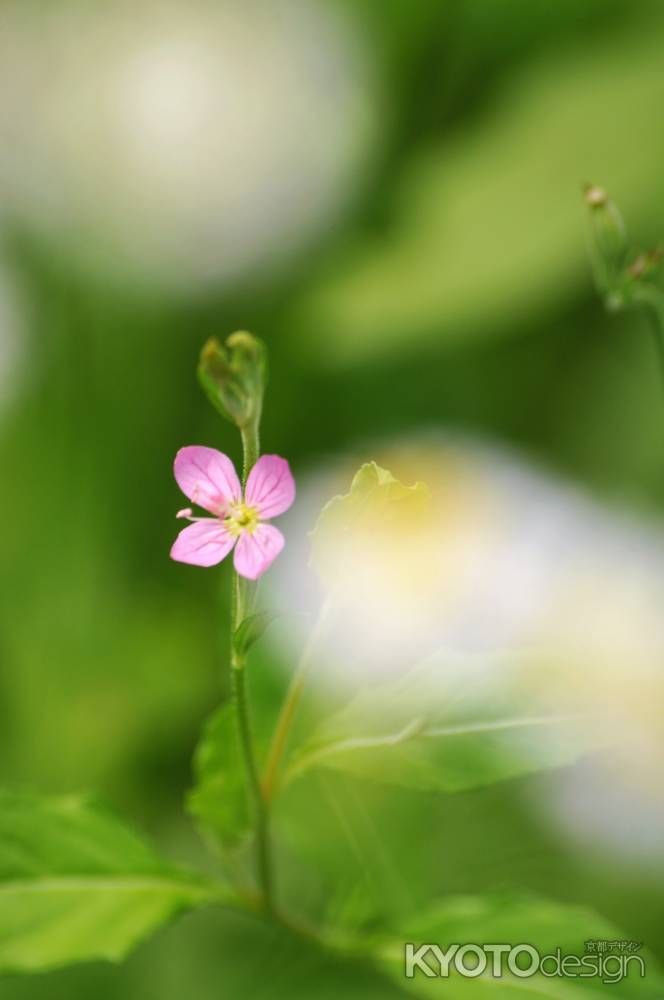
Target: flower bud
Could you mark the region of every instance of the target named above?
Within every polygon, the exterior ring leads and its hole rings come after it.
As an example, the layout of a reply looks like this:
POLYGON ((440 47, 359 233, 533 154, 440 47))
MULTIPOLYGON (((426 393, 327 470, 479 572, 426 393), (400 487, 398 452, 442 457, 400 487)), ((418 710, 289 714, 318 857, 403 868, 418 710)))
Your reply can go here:
POLYGON ((229 336, 223 346, 215 337, 210 338, 202 349, 198 369, 199 380, 210 401, 223 416, 241 429, 258 422, 261 413, 263 396, 267 380, 267 353, 264 343, 249 332, 239 331, 229 336))
POLYGON ((622 299, 621 287, 623 281, 628 249, 625 227, 621 216, 617 208, 602 188, 588 184, 584 193, 589 216, 590 249, 596 281, 609 306, 620 306, 622 299))

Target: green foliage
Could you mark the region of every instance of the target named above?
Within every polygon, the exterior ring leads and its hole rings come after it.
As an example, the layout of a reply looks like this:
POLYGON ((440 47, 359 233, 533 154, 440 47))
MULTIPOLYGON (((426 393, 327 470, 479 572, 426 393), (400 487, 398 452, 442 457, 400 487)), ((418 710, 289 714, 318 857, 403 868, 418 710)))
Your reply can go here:
POLYGON ((233 638, 233 642, 236 654, 240 657, 244 657, 256 642, 260 639, 272 622, 279 617, 278 613, 265 611, 260 611, 245 617, 236 630, 233 638))
POLYGON ((485 896, 452 896, 436 902, 424 913, 410 918, 403 932, 420 941, 459 941, 516 942, 523 940, 544 951, 556 949, 580 949, 586 940, 613 940, 624 937, 611 922, 584 906, 564 903, 527 894, 498 893, 485 896))
MULTIPOLYGON (((202 408, 190 373, 201 339, 240 321, 268 334, 275 373, 267 440, 305 472, 365 442, 451 424, 522 447, 606 496, 617 493, 651 509, 662 506, 661 401, 650 358, 638 339, 639 313, 608 324, 591 296, 580 221, 578 189, 590 178, 608 184, 648 246, 664 231, 661 130, 657 127, 662 78, 662 14, 659 1, 608 0, 439 4, 345 0, 350 38, 360 9, 370 26, 358 47, 379 70, 386 100, 376 109, 381 140, 369 182, 315 250, 294 263, 287 279, 266 269, 266 284, 228 293, 211 286, 201 298, 140 300, 132 287, 94 285, 73 273, 66 260, 9 228, 3 253, 29 306, 12 352, 12 319, 1 325, 3 520, 5 524, 0 692, 1 765, 6 780, 57 790, 95 785, 146 814, 187 856, 201 847, 178 813, 194 726, 216 690, 217 669, 209 622, 220 612, 207 575, 168 564, 177 491, 167 472, 177 446, 200 439, 232 452, 231 429, 202 408)), ((276 821, 279 837, 301 795, 296 851, 280 846, 279 893, 302 913, 318 888, 331 905, 321 924, 369 924, 393 914, 400 889, 384 862, 398 828, 401 840, 392 861, 422 907, 434 891, 481 891, 484 878, 511 885, 565 881, 565 893, 593 900, 657 945, 661 890, 657 865, 605 865, 592 845, 576 865, 563 838, 531 817, 520 783, 445 798, 355 779, 311 764, 307 779, 294 784, 276 821), (352 786, 355 812, 346 798, 322 808, 316 786, 352 786)), ((143 947, 120 969, 98 962, 31 978, 2 977, 2 1000, 127 1000, 236 997, 310 999, 403 997, 405 984, 320 949, 305 937, 245 915, 205 907, 143 947)), ((462 786, 524 759, 505 734, 455 733, 427 760, 427 741, 357 753, 352 773, 394 772, 406 786, 439 787, 462 786)), ((199 747, 193 811, 227 843, 242 841, 245 803, 233 793, 234 735, 220 717, 217 735, 199 747)), ((36 956, 58 947, 71 919, 25 912, 15 899, 0 918, 0 956, 10 933, 36 956)), ((385 736, 381 699, 319 728, 303 751, 349 733, 385 736)), ((0 840, 18 867, 17 844, 60 830, 63 805, 23 809, 24 824, 0 840)), ((266 662, 252 677, 266 689, 260 715, 273 720, 286 671, 266 642, 266 662)), ((107 854, 131 849, 122 826, 94 806, 75 806, 114 834, 107 854)), ((485 912, 478 900, 466 925, 450 900, 448 924, 469 933, 485 912)), ((85 910, 75 931, 82 948, 98 914, 85 910)), ((227 401, 242 420, 242 393, 229 383, 227 401)), ((112 946, 120 915, 109 911, 104 941, 112 946)), ((3 797, 0 831, 19 814, 3 797)), ((498 986, 463 984, 468 991, 499 997, 498 986)), ((466 725, 449 704, 444 726, 466 725)), ((577 752, 577 724, 570 720, 570 755, 577 752)), ((206 386, 219 410, 219 386, 206 386)), ((254 641, 258 621, 239 639, 254 641)), ((12 892, 0 885, 0 908, 12 892)), ((208 376, 227 377, 213 364, 208 376)))
MULTIPOLYGON (((235 1000, 239 998, 265 1000, 405 1000, 403 989, 365 956, 348 956, 322 946, 311 934, 286 927, 274 921, 262 920, 253 915, 215 907, 199 911, 164 935, 162 949, 149 944, 159 962, 150 974, 149 993, 144 984, 127 997, 124 992, 117 993, 124 1000, 145 1000, 146 996, 167 1000, 235 1000)), ((118 977, 118 987, 121 991, 127 979, 118 977)))
POLYGON ((286 777, 292 779, 313 767, 325 767, 390 784, 431 791, 457 792, 572 762, 597 745, 598 739, 589 717, 552 711, 546 687, 540 684, 543 664, 511 654, 515 664, 491 663, 490 658, 458 658, 440 653, 427 660, 402 678, 363 688, 349 704, 322 722, 294 755, 286 777))
POLYGON ((188 808, 206 833, 211 836, 226 850, 237 847, 248 836, 250 827, 250 813, 246 787, 243 762, 241 758, 237 725, 233 704, 229 701, 222 705, 210 718, 206 724, 194 758, 195 785, 188 797, 188 808))
POLYGON ((384 968, 413 996, 430 997, 447 995, 447 989, 452 985, 454 996, 461 996, 466 1000, 539 1000, 549 997, 553 1000, 580 1000, 589 993, 593 997, 658 998, 661 994, 664 980, 651 955, 645 954, 646 976, 641 979, 638 968, 630 967, 627 979, 606 984, 596 977, 585 979, 548 978, 537 973, 531 978, 512 977, 506 969, 502 978, 494 978, 487 973, 475 979, 462 977, 452 969, 449 981, 428 978, 417 971, 412 979, 403 976, 403 940, 418 944, 437 943, 444 951, 451 943, 491 943, 530 944, 542 955, 554 954, 558 948, 562 954, 584 955, 586 941, 626 941, 629 937, 611 922, 586 906, 563 903, 527 894, 517 895, 504 894, 450 897, 436 904, 402 928, 402 935, 394 943, 378 950, 384 968))
POLYGON ((84 960, 99 959, 119 960, 146 935, 182 911, 204 904, 219 894, 201 880, 159 860, 152 849, 105 809, 79 798, 53 799, 6 793, 0 797, 0 968, 4 971, 37 971, 84 960))
POLYGON ((353 235, 297 308, 301 344, 310 345, 312 328, 320 332, 310 359, 316 364, 344 367, 356 361, 389 357, 401 360, 431 342, 511 335, 526 317, 530 331, 548 320, 552 302, 569 302, 587 272, 579 225, 578 194, 585 181, 603 178, 641 225, 657 217, 662 225, 660 163, 664 147, 661 133, 651 125, 658 117, 663 22, 658 5, 644 5, 642 26, 631 34, 594 31, 589 38, 555 59, 543 58, 526 65, 480 117, 469 118, 451 134, 428 141, 403 166, 387 210, 390 224, 386 232, 353 235))

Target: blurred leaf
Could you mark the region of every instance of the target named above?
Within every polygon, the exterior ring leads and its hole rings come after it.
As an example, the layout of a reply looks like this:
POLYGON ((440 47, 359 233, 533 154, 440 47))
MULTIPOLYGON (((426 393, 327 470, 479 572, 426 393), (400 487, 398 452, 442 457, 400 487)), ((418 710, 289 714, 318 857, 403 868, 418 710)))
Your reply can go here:
MULTIPOLYGON (((328 1000, 404 1000, 405 992, 371 962, 361 958, 347 957, 318 943, 313 935, 247 914, 214 907, 197 912, 174 932, 166 932, 167 946, 158 956, 149 979, 149 989, 138 992, 140 1000, 149 992, 149 997, 206 1000, 328 1000)), ((157 942, 149 946, 156 951, 157 942)))
POLYGON ((278 618, 279 614, 274 612, 264 611, 250 615, 243 620, 235 632, 233 641, 237 652, 240 655, 246 654, 252 647, 262 636, 272 622, 278 618))
POLYGON ((661 131, 652 126, 658 117, 664 78, 661 57, 664 23, 660 11, 653 7, 640 23, 618 33, 597 31, 582 45, 537 61, 503 89, 483 116, 421 152, 408 163, 392 201, 390 231, 359 238, 355 234, 299 308, 298 336, 314 363, 342 366, 394 352, 416 352, 425 340, 508 334, 525 319, 534 326, 550 317, 552 304, 568 301, 588 279, 578 194, 584 181, 607 184, 633 223, 663 229, 661 162, 664 144, 661 131))
POLYGON ((348 705, 322 723, 294 755, 285 778, 291 780, 313 766, 326 767, 391 784, 431 791, 456 792, 572 762, 585 752, 596 747, 600 739, 589 716, 573 712, 555 713, 550 706, 551 692, 546 689, 543 665, 514 655, 514 664, 491 664, 491 660, 466 658, 457 661, 449 655, 437 654, 397 680, 364 688, 348 705))
POLYGON ((212 906, 198 909, 175 926, 170 926, 146 943, 118 967, 92 962, 33 977, 9 976, 0 978, 0 996, 5 1000, 180 1000, 340 1000, 405 1000, 405 992, 372 963, 366 960, 346 958, 320 945, 309 935, 290 930, 274 921, 268 921, 251 914, 223 907, 212 906))
POLYGON ((606 984, 597 977, 575 980, 545 977, 538 973, 531 978, 515 978, 507 974, 497 979, 488 974, 466 980, 452 969, 449 980, 432 979, 416 972, 412 980, 404 977, 404 941, 416 944, 437 943, 444 951, 451 943, 504 943, 533 945, 541 955, 549 955, 560 949, 562 954, 585 955, 585 941, 627 941, 629 936, 603 917, 585 906, 563 903, 528 895, 516 896, 501 894, 489 896, 461 896, 445 899, 404 927, 402 939, 382 950, 384 967, 412 995, 426 997, 445 994, 446 983, 453 984, 454 994, 471 1000, 494 997, 498 1000, 538 1000, 549 997, 559 1000, 573 1000, 587 996, 589 988, 592 996, 661 997, 664 981, 651 956, 645 954, 646 978, 640 978, 638 968, 630 968, 628 978, 606 984))
POLYGON ((179 912, 211 900, 216 892, 202 881, 162 862, 143 841, 103 808, 78 798, 47 799, 34 796, 5 793, 0 798, 0 969, 7 971, 35 971, 93 959, 119 960, 146 935, 179 912))
POLYGON ((250 814, 244 778, 244 768, 240 752, 236 721, 232 702, 226 702, 207 722, 200 742, 195 753, 194 768, 196 783, 188 798, 188 810, 198 819, 204 831, 211 834, 226 850, 238 846, 250 831, 250 814))
POLYGON ((408 487, 399 482, 390 472, 372 462, 364 464, 355 475, 348 493, 333 498, 323 507, 312 534, 312 565, 327 583, 337 582, 348 569, 357 547, 365 548, 377 534, 390 533, 397 524, 401 527, 401 535, 409 524, 420 520, 429 503, 429 491, 422 482, 408 487))

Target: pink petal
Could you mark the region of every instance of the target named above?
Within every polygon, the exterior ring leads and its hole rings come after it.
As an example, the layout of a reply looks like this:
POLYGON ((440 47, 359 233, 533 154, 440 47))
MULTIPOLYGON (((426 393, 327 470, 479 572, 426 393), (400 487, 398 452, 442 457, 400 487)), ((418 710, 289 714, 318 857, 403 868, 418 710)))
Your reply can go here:
POLYGON ((260 524, 253 533, 244 532, 240 535, 234 554, 234 566, 239 574, 249 579, 254 580, 264 573, 284 547, 285 541, 281 532, 272 525, 260 524))
POLYGON ((227 456, 215 449, 202 446, 188 446, 179 450, 174 461, 174 475, 181 490, 192 502, 215 514, 224 513, 229 503, 238 502, 241 498, 241 486, 232 462, 227 456))
POLYGON ((284 512, 291 506, 295 497, 295 483, 287 461, 276 455, 262 455, 249 473, 245 493, 245 502, 249 506, 257 509, 261 518, 268 519, 284 512))
POLYGON ((231 550, 236 539, 233 535, 229 534, 221 523, 215 519, 206 518, 191 524, 181 531, 171 549, 170 555, 172 559, 180 562, 207 567, 219 563, 231 550))

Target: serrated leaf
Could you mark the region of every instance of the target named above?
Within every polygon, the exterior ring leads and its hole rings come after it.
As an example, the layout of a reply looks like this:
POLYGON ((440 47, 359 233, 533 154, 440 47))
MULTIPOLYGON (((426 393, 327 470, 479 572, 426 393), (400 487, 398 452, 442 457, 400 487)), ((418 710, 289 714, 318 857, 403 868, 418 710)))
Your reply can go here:
POLYGON ((394 526, 402 526, 398 536, 403 534, 403 526, 420 521, 428 511, 430 499, 429 491, 422 482, 406 487, 390 473, 373 462, 364 464, 354 476, 349 493, 334 497, 323 507, 312 533, 312 565, 326 583, 332 585, 339 583, 358 561, 362 561, 364 553, 374 547, 377 538, 395 535, 394 526))
POLYGON ((217 894, 215 889, 196 877, 161 861, 149 846, 107 810, 82 798, 47 799, 25 794, 0 794, 0 969, 4 971, 36 971, 93 959, 120 960, 146 935, 183 910, 208 902, 217 894))
POLYGON ((285 780, 291 780, 313 767, 324 767, 383 782, 426 791, 457 792, 568 763, 601 744, 603 737, 588 713, 572 710, 569 704, 552 705, 545 663, 536 658, 508 654, 506 662, 484 657, 457 657, 438 653, 398 680, 363 688, 344 708, 322 722, 292 758, 285 780))
POLYGON ((206 833, 212 835, 224 849, 231 849, 239 845, 250 832, 250 812, 235 716, 232 703, 227 702, 213 714, 206 724, 194 757, 195 786, 188 796, 188 807, 206 833))
POLYGON ((262 636, 272 622, 279 617, 278 613, 265 611, 255 613, 243 619, 234 634, 234 644, 236 651, 239 655, 245 655, 262 636))
POLYGON ((607 984, 600 977, 576 978, 549 978, 538 973, 526 978, 515 978, 504 965, 500 977, 491 976, 490 955, 486 973, 475 978, 465 978, 452 967, 448 979, 429 978, 422 971, 407 979, 404 974, 404 942, 436 944, 444 951, 453 943, 532 945, 543 956, 557 953, 580 956, 586 954, 586 941, 629 941, 630 936, 587 906, 563 903, 529 894, 493 894, 486 896, 452 896, 434 905, 429 910, 406 923, 399 938, 377 948, 377 957, 383 968, 413 996, 429 997, 445 995, 450 988, 453 995, 469 1000, 580 1000, 587 996, 600 997, 657 998, 661 996, 664 980, 651 955, 645 953, 646 976, 642 978, 634 962, 625 979, 607 984))

